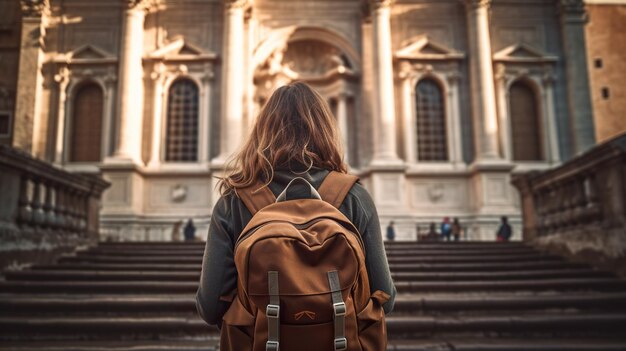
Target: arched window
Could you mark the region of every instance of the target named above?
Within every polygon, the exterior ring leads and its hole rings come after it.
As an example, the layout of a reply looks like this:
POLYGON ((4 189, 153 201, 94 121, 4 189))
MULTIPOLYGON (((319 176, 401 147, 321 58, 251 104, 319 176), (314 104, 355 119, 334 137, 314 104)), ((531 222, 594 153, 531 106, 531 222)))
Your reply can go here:
POLYGON ((423 79, 416 85, 416 112, 418 161, 448 161, 447 139, 444 103, 442 90, 438 83, 431 79, 423 79))
POLYGON ((510 106, 512 143, 513 161, 535 161, 543 159, 541 133, 538 109, 535 93, 532 88, 522 81, 518 81, 511 86, 509 95, 510 101, 510 106))
POLYGON ((69 162, 100 162, 102 156, 101 152, 102 130, 103 104, 103 92, 99 85, 90 81, 79 87, 73 101, 72 118, 71 123, 70 148, 69 162))
POLYGON ((167 113, 166 148, 166 153, 165 157, 166 161, 196 161, 198 156, 198 139, 199 93, 197 85, 192 81, 188 79, 179 79, 173 83, 169 89, 167 113))

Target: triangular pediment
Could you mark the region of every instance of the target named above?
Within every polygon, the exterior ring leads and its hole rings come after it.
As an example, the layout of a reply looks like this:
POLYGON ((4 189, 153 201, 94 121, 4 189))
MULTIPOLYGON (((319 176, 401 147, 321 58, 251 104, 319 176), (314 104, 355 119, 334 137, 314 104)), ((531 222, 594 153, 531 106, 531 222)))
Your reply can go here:
POLYGON ((200 47, 184 40, 183 38, 176 38, 164 46, 156 50, 149 55, 150 58, 157 59, 179 59, 210 58, 215 58, 216 56, 214 53, 206 51, 200 47))
POLYGON ((113 57, 114 56, 103 49, 96 46, 89 44, 79 47, 67 54, 67 57, 71 59, 104 59, 113 57))
POLYGON ((429 37, 425 35, 421 35, 413 38, 405 42, 403 48, 395 52, 395 57, 399 59, 430 60, 456 60, 464 58, 464 54, 433 40, 429 37))
POLYGON ((501 50, 494 54, 494 61, 521 62, 545 62, 556 61, 557 57, 549 55, 536 48, 524 43, 517 43, 501 50))

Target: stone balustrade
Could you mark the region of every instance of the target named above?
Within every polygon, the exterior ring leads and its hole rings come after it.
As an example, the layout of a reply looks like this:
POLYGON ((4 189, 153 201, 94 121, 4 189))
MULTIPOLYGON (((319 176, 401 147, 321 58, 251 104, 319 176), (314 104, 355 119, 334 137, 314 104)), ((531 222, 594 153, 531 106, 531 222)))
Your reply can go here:
POLYGON ((100 200, 102 192, 110 185, 99 176, 71 173, 61 169, 4 145, 0 146, 0 267, 33 262, 44 262, 52 259, 62 252, 72 251, 78 246, 91 245, 96 243, 98 239, 100 200))
POLYGON ((522 204, 524 231, 524 240, 534 245, 555 253, 567 255, 626 273, 626 133, 602 144, 558 167, 544 172, 531 172, 514 177, 513 184, 520 192, 522 204))

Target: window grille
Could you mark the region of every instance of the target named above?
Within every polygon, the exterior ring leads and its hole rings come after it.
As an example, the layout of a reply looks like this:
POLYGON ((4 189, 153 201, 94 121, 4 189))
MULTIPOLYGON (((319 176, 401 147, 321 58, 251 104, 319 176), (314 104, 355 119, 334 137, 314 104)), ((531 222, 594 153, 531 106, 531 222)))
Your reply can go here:
POLYGON ((198 139, 199 93, 197 85, 189 79, 182 79, 173 83, 169 89, 167 113, 166 152, 166 161, 192 162, 197 161, 198 149, 198 139))
POLYGON ((431 79, 424 79, 417 84, 416 91, 416 106, 417 112, 416 116, 417 130, 417 137, 418 161, 448 161, 448 153, 444 103, 442 89, 436 82, 431 79))

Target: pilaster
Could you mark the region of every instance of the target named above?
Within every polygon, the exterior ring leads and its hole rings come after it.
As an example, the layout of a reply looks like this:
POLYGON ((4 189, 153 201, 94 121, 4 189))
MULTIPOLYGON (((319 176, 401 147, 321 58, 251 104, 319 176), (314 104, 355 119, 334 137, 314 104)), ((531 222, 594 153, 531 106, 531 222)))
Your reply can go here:
POLYGON ((563 50, 565 59, 567 88, 567 97, 570 120, 571 156, 580 154, 595 145, 595 130, 593 120, 587 61, 585 30, 585 25, 587 21, 587 15, 583 0, 559 0, 558 4, 561 21, 561 28, 563 39, 563 50))
POLYGON ((34 145, 38 144, 36 127, 38 123, 39 101, 42 93, 43 77, 41 70, 44 57, 44 43, 46 22, 49 15, 49 0, 21 0, 22 20, 19 62, 15 114, 13 128, 12 145, 29 153, 35 153, 34 145))

